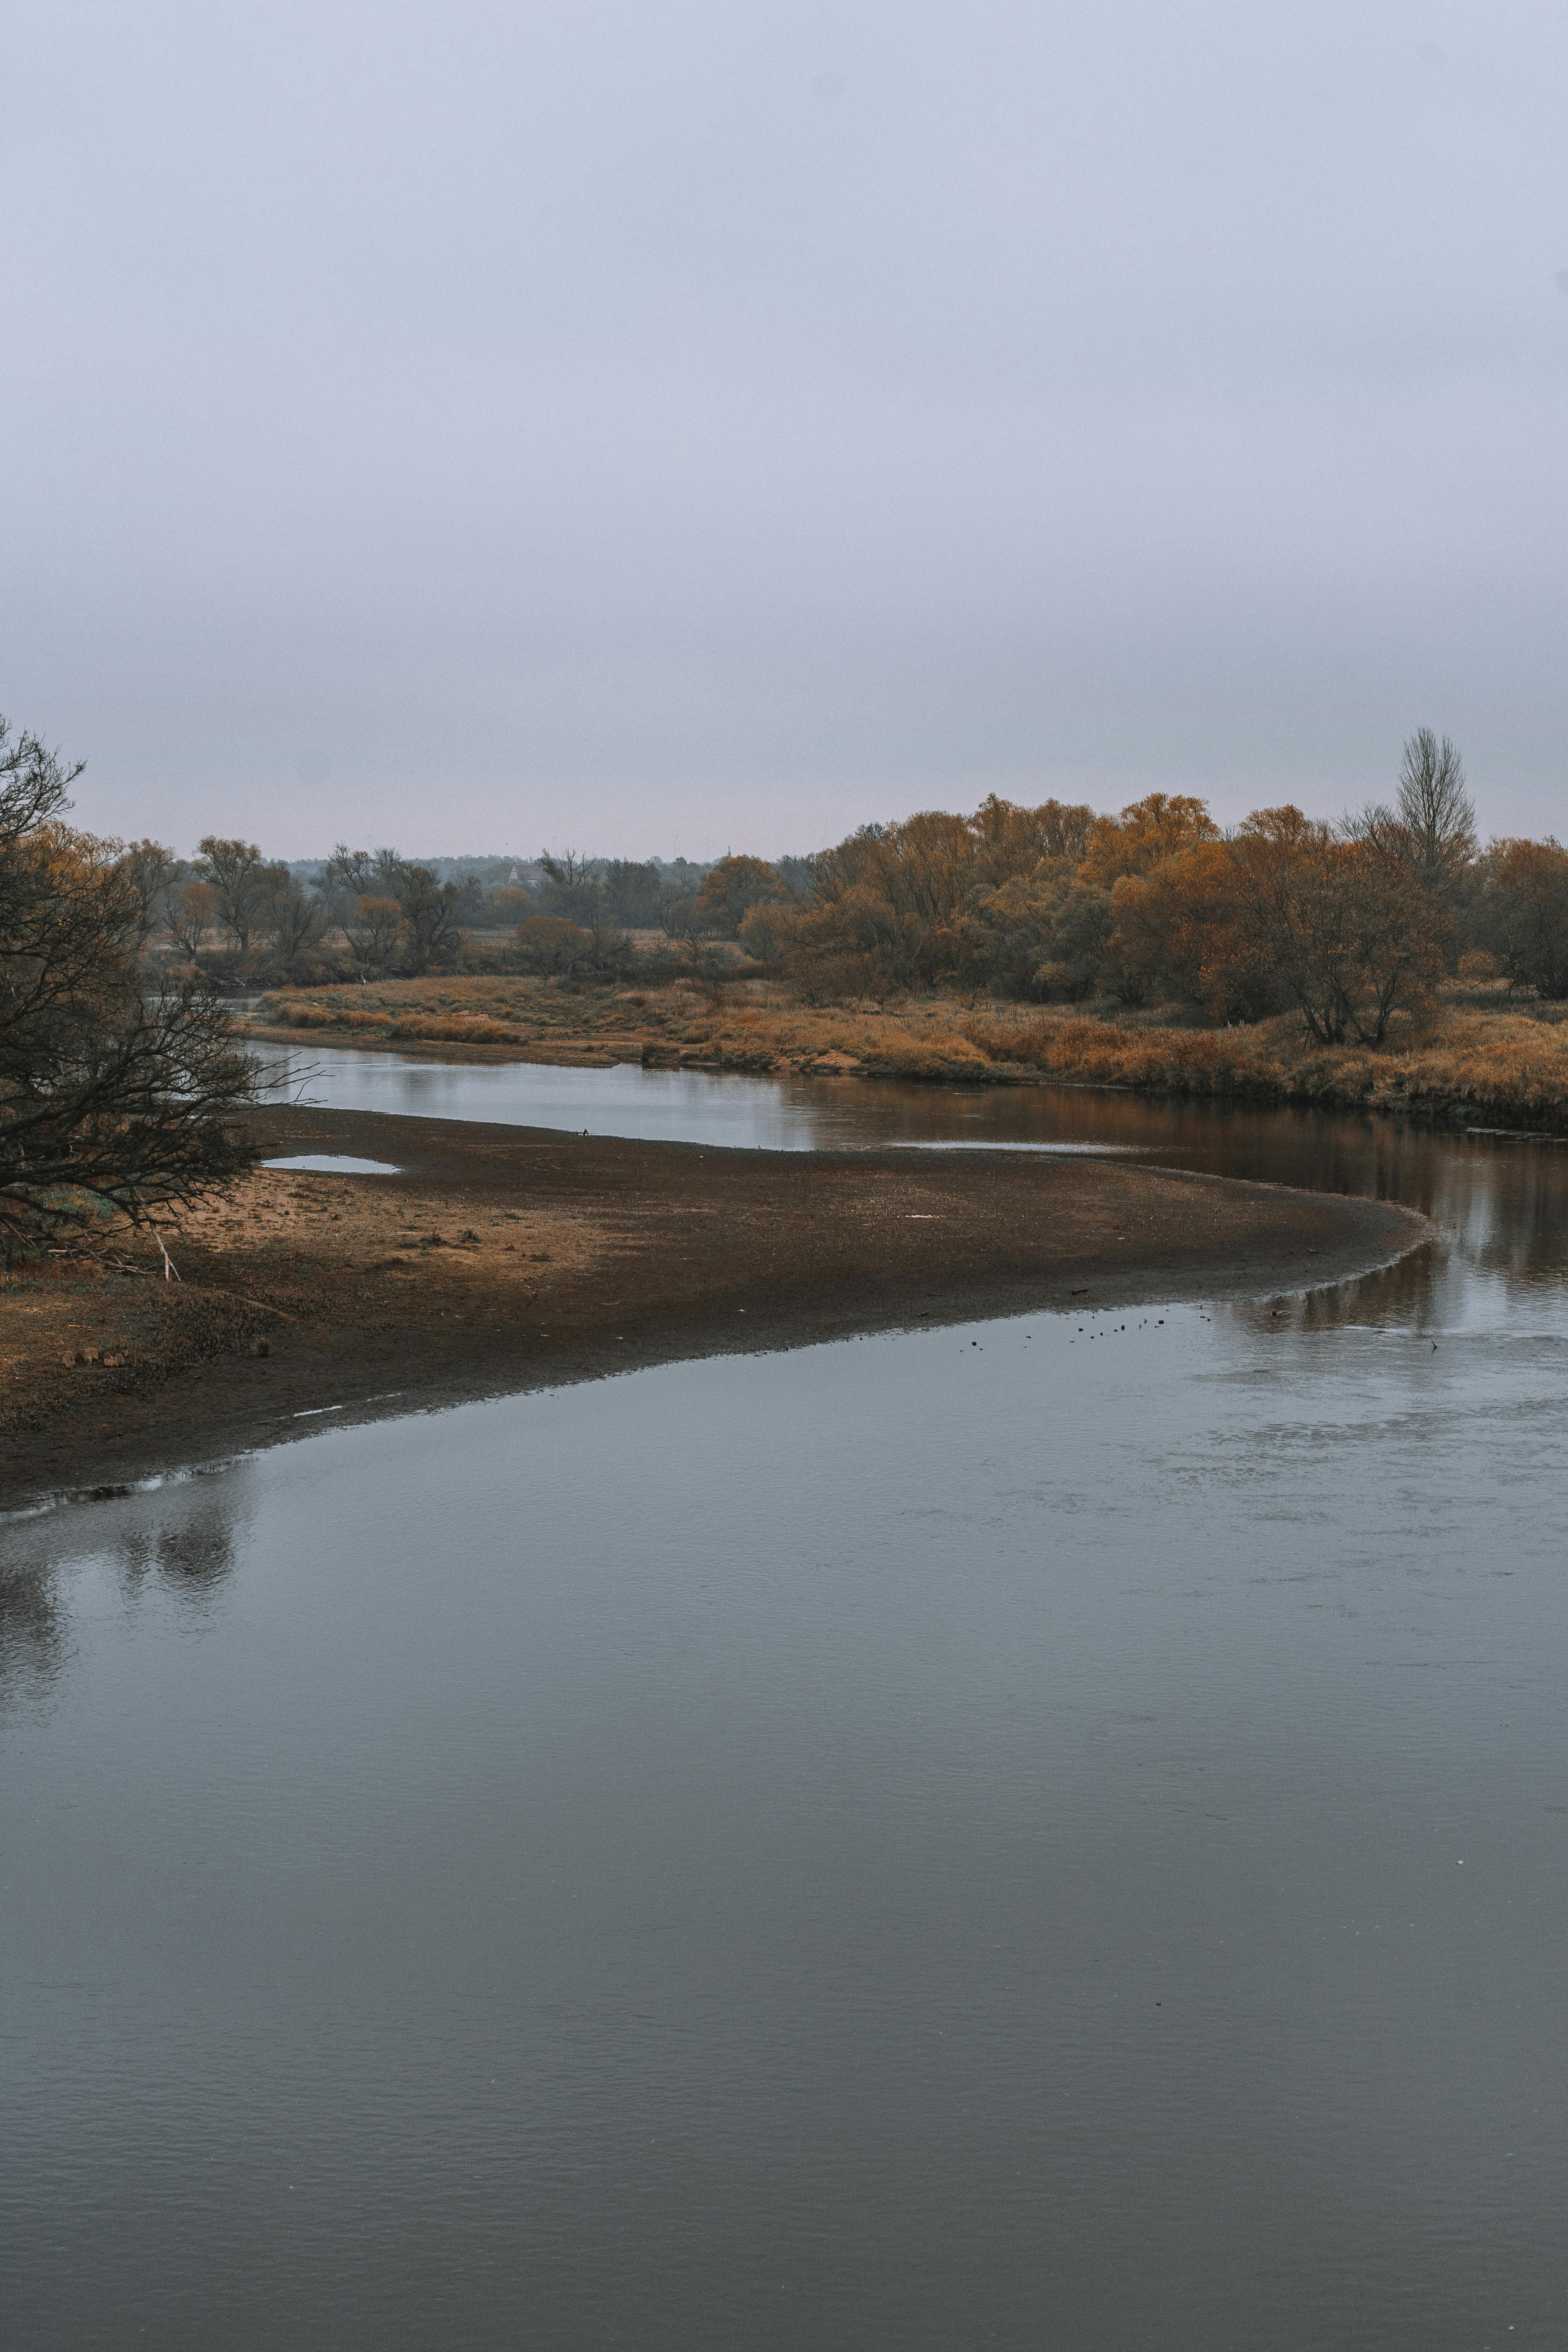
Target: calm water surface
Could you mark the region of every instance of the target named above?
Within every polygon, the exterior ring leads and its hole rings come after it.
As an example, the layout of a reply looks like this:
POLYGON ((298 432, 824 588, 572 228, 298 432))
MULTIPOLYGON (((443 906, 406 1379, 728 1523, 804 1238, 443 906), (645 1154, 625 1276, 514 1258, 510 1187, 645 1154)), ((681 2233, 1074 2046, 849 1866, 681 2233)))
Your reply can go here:
POLYGON ((1410 1200, 1438 1221, 1441 1244, 1362 1284, 1295 1300, 1007 1322, 668 1370, 313 1439, 189 1482, 0 1530, 0 1995, 7 2123, 0 2146, 0 2336, 20 2347, 919 2346, 1496 2347, 1568 2341, 1562 1953, 1568 1941, 1568 1517, 1561 1474, 1568 1432, 1568 1150, 1349 1122, 1175 1110, 1053 1089, 996 1095, 421 1065, 335 1055, 319 1091, 374 1107, 758 1142, 1076 1142, 1410 1200))

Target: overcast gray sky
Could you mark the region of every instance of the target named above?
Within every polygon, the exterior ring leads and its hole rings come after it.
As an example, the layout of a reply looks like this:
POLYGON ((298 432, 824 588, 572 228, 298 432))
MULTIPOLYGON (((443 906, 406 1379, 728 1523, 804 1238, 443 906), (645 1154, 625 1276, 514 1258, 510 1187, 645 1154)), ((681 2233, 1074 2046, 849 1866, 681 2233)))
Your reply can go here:
POLYGON ((517 5, 48 3, 5 12, 3 709, 87 760, 79 819, 189 846, 207 828, 256 835, 271 855, 317 855, 340 835, 426 852, 562 844, 637 855, 810 848, 870 816, 1054 793, 1110 807, 1155 786, 1202 792, 1222 819, 1289 796, 1322 814, 1391 786, 1403 736, 1424 721, 1459 739, 1487 830, 1568 829, 1568 10, 1552 5, 933 0, 517 5))

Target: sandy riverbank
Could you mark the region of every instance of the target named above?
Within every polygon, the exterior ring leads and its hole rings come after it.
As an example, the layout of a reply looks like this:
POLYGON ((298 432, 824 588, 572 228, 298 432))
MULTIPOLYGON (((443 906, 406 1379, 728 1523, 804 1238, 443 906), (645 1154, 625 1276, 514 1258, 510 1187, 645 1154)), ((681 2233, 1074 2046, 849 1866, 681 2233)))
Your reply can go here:
POLYGON ((1097 1160, 1003 1151, 779 1153, 573 1136, 555 1131, 281 1107, 252 1115, 268 1154, 340 1153, 397 1163, 397 1175, 351 1176, 263 1171, 168 1237, 180 1283, 120 1271, 22 1270, 0 1280, 0 1503, 132 1478, 310 1432, 322 1411, 359 1419, 594 1376, 682 1357, 798 1346, 858 1332, 941 1324, 1021 1311, 1279 1293, 1362 1272, 1420 1241, 1422 1220, 1394 1206, 1097 1160))

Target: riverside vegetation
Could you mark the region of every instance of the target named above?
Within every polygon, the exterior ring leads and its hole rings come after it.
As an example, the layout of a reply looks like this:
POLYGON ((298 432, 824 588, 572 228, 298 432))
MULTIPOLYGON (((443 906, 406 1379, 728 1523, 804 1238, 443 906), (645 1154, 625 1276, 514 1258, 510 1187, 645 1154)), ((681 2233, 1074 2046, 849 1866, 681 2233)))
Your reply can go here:
POLYGON ((1153 793, 1112 817, 1053 801, 1027 809, 991 797, 969 817, 928 812, 897 824, 863 827, 832 850, 775 868, 750 857, 725 858, 703 876, 683 930, 657 938, 616 929, 593 865, 552 863, 544 898, 503 938, 474 931, 443 976, 282 987, 261 1004, 261 1024, 377 1042, 590 1062, 620 1061, 997 1083, 1046 1078, 1169 1092, 1383 1109, 1559 1129, 1568 1114, 1568 852, 1553 840, 1479 843, 1458 751, 1424 730, 1407 744, 1397 799, 1330 826, 1289 806, 1259 811, 1223 835, 1197 798, 1153 793))
MULTIPOLYGON (((477 1055, 1009 1084, 1050 1080, 1391 1108, 1489 1124, 1568 1129, 1568 856, 1554 842, 1479 845, 1453 747, 1415 738, 1397 802, 1334 828, 1276 809, 1222 836, 1199 801, 1153 794, 1110 817, 1050 802, 871 826, 807 860, 728 857, 699 871, 549 857, 522 884, 504 863, 488 890, 384 853, 340 851, 313 875, 263 860, 255 844, 207 835, 195 874, 157 844, 100 841, 66 824, 71 775, 37 738, 0 737, 0 1427, 50 1444, 118 1444, 139 1414, 155 1452, 169 1416, 195 1410, 194 1366, 254 1354, 277 1396, 314 1378, 314 1331, 353 1352, 387 1329, 391 1294, 416 1268, 427 1294, 418 1345, 468 1346, 498 1289, 478 1260, 518 1279, 508 1208, 447 1251, 431 1200, 429 1248, 405 1266, 376 1178, 351 1202, 255 1172, 264 1129, 246 1024, 224 995, 268 987, 248 1029, 477 1055)), ((885 1277, 886 1234, 848 1208, 837 1281, 885 1277)), ((531 1313, 563 1278, 564 1227, 528 1261, 531 1313)), ((718 1274, 738 1244, 716 1194, 718 1274)), ((974 1179, 954 1177, 955 1197, 978 1202, 974 1179)))
POLYGON ((1396 798, 1331 826, 1289 806, 1262 809, 1223 835, 1200 799, 1153 793, 1112 816, 1052 800, 1026 808, 991 796, 968 816, 934 812, 858 830, 830 850, 774 864, 734 855, 700 868, 557 856, 445 877, 393 852, 339 848, 312 869, 267 862, 255 844, 209 834, 193 867, 154 841, 101 842, 66 824, 68 772, 38 740, 0 731, 0 1228, 7 1245, 77 1240, 99 1224, 155 1232, 154 1219, 224 1189, 254 1158, 236 1117, 252 1098, 254 1074, 219 997, 271 984, 255 1026, 472 1052, 999 1083, 1049 1078, 1166 1091, 1376 1108, 1558 1129, 1568 1118, 1568 853, 1555 840, 1479 843, 1458 751, 1424 729, 1407 743, 1396 798))
POLYGON ((661 988, 585 984, 569 992, 542 982, 469 976, 439 982, 393 982, 377 989, 294 991, 263 999, 256 1022, 279 1039, 303 1033, 359 1045, 441 1049, 460 1059, 521 1058, 596 1067, 635 1060, 650 1066, 976 1084, 1079 1083, 1163 1094, 1310 1104, 1568 1131, 1568 1026, 1551 1006, 1514 1007, 1500 982, 1472 982, 1438 989, 1420 1027, 1400 1023, 1383 1045, 1311 1044, 1289 1014, 1245 1025, 1193 1027, 1163 1020, 1159 1007, 1117 1017, 933 995, 900 1005, 816 1006, 799 1003, 785 985, 749 976, 740 966, 730 982, 702 989, 679 978, 661 988))

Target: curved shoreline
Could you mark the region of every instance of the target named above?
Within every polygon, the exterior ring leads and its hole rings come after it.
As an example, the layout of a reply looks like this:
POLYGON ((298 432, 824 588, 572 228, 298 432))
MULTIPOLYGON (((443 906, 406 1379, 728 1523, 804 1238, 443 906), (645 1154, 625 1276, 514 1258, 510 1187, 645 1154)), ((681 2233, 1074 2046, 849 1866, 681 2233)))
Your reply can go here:
POLYGON ((397 1162, 395 1176, 260 1172, 233 1202, 188 1220, 174 1249, 184 1281, 47 1287, 6 1332, 46 1346, 2 1444, 0 1507, 13 1509, 44 1496, 132 1481, 311 1433, 325 1412, 342 1424, 719 1353, 784 1350, 850 1336, 1026 1313, 1285 1295, 1363 1276, 1422 1244, 1432 1229, 1414 1212, 1388 1203, 1100 1159, 984 1150, 781 1152, 570 1135, 561 1131, 286 1107, 251 1117, 267 1154, 328 1153, 397 1162), (95 1351, 124 1363, 62 1365, 55 1309, 109 1332, 95 1351))
MULTIPOLYGON (((1218 1084, 1209 1065, 1173 1062, 1155 1075, 1101 1074, 1026 1059, 943 1059, 938 1039, 930 1060, 918 1066, 877 1058, 874 1044, 847 1055, 834 1046, 787 1054, 695 1050, 644 1040, 639 1058, 636 1038, 480 1042, 460 1037, 247 1023, 247 1034, 264 1043, 305 1052, 310 1040, 326 1048, 478 1066, 510 1064, 600 1069, 621 1066, 734 1076, 857 1078, 870 1083, 1013 1089, 1051 1087, 1119 1095, 1147 1101, 1382 1118, 1429 1130, 1508 1133, 1542 1140, 1568 1141, 1568 1104, 1533 1090, 1496 1092, 1450 1070, 1446 1083, 1388 1056, 1392 1083, 1385 1088, 1363 1082, 1346 1083, 1311 1057, 1295 1075, 1233 1067, 1218 1084)), ((1155 1028, 1119 1034, 1108 1026, 1104 1045, 1156 1055, 1162 1041, 1189 1034, 1155 1028)))

